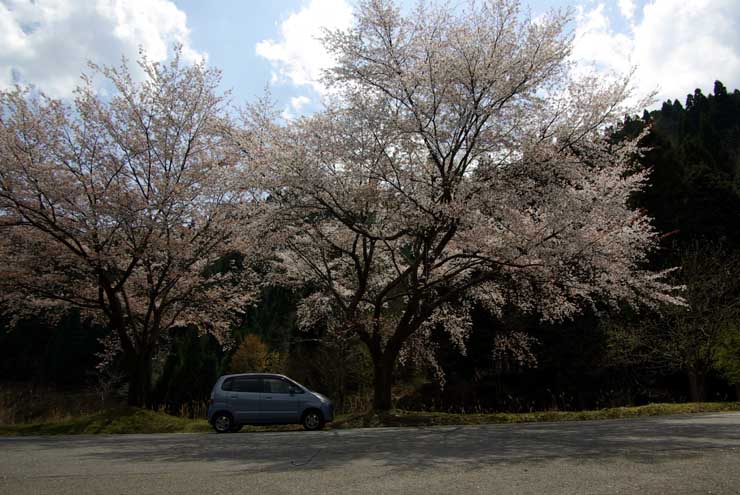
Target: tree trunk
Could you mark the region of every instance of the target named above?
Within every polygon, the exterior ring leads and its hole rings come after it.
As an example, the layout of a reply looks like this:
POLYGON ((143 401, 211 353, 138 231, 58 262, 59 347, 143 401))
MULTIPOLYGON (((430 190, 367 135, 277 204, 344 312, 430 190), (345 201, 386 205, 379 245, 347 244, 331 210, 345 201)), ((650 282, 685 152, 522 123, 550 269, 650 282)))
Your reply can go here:
POLYGON ((703 402, 706 400, 705 385, 705 373, 703 370, 693 369, 689 369, 688 373, 690 402, 703 402))
POLYGON ((740 402, 740 383, 736 383, 735 385, 736 401, 740 402))
POLYGON ((380 412, 387 411, 392 408, 392 400, 391 396, 392 382, 392 374, 395 362, 395 359, 387 359, 387 356, 381 356, 377 358, 373 356, 374 368, 374 391, 373 410, 380 412))
POLYGON ((151 405, 152 360, 149 353, 126 356, 129 386, 128 397, 128 404, 133 406, 142 407, 147 407, 151 405))
POLYGON ((397 327, 395 332, 383 347, 381 340, 376 334, 370 341, 366 341, 373 361, 374 369, 374 390, 373 411, 382 412, 392 409, 392 397, 393 373, 397 359, 403 344, 419 326, 424 319, 419 319, 415 322, 409 322, 408 310, 397 327))

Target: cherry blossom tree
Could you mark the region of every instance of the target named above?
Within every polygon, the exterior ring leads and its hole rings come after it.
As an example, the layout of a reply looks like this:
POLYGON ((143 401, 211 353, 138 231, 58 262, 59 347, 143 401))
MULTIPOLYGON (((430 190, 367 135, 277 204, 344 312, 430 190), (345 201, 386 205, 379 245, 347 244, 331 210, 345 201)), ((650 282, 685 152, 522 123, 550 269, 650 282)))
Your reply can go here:
POLYGON ((658 243, 649 218, 627 206, 630 195, 644 184, 645 174, 629 172, 629 158, 639 151, 633 141, 616 145, 606 140, 606 129, 624 116, 628 87, 626 79, 605 80, 574 69, 569 63, 568 14, 554 12, 533 20, 526 17, 514 0, 472 2, 454 11, 423 2, 407 17, 390 0, 361 1, 353 28, 326 34, 325 43, 338 62, 326 75, 332 98, 325 111, 272 130, 270 140, 266 125, 252 141, 265 188, 284 227, 277 274, 279 282, 300 285, 309 293, 300 303, 299 318, 305 327, 323 323, 336 337, 356 337, 366 344, 374 364, 374 408, 384 411, 392 406, 391 388, 394 365, 402 358, 434 358, 429 334, 436 325, 444 328, 463 350, 470 323, 469 307, 474 302, 497 314, 506 307, 552 320, 566 319, 587 305, 682 303, 662 274, 643 270, 647 255, 658 243))
POLYGON ((30 314, 51 315, 75 306, 87 316, 108 325, 114 333, 106 346, 109 358, 121 351, 129 382, 129 402, 138 405, 148 404, 153 358, 166 342, 168 330, 177 325, 195 325, 227 342, 229 325, 249 301, 252 293, 248 264, 251 248, 246 228, 257 207, 237 151, 229 143, 233 125, 225 115, 225 96, 217 93, 221 73, 202 64, 186 66, 180 63, 180 49, 176 49, 173 59, 167 64, 152 63, 143 54, 138 64, 146 77, 138 83, 124 61, 121 67, 92 67, 92 76, 85 76, 71 103, 51 99, 31 89, 18 88, 0 93, 0 301, 4 310, 18 319, 30 314), (93 85, 93 77, 103 77, 102 85, 93 85))

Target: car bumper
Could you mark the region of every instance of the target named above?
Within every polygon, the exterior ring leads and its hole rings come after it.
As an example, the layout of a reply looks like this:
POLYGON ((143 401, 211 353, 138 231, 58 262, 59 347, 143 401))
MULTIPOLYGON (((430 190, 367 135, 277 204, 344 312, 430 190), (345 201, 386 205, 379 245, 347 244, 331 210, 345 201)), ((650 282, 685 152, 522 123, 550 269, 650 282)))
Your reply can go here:
POLYGON ((326 422, 330 422, 333 421, 334 417, 334 409, 333 404, 329 403, 330 404, 322 404, 321 410, 326 422))

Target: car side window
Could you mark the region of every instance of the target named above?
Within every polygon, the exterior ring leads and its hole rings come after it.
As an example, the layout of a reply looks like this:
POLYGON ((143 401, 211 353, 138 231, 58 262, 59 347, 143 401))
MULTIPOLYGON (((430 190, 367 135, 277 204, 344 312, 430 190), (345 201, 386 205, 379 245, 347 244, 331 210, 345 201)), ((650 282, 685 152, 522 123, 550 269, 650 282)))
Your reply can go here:
POLYGON ((233 390, 240 392, 257 393, 261 392, 260 378, 246 377, 244 378, 236 378, 233 390))
POLYGON ((234 380, 233 378, 230 378, 223 381, 221 388, 224 391, 229 391, 233 390, 234 380))
POLYGON ((282 380, 274 378, 267 378, 263 380, 264 388, 264 393, 281 394, 290 394, 290 384, 282 380))

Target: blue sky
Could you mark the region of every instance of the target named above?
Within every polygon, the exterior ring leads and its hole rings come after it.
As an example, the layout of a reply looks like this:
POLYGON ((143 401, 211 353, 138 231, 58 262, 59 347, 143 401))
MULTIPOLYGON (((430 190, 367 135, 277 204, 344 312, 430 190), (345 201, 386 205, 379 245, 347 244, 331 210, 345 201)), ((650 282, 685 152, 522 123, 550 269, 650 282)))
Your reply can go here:
MULTIPOLYGON (((216 7, 202 0, 174 0, 175 4, 187 14, 193 47, 208 53, 208 61, 224 70, 224 85, 233 89, 237 100, 250 99, 263 92, 265 85, 271 83, 272 65, 269 60, 256 54, 255 46, 265 39, 279 39, 280 24, 290 16, 310 4, 308 0, 251 0, 247 1, 231 0, 219 0, 216 7)), ((272 84, 271 89, 277 98, 287 101, 290 96, 316 97, 309 88, 301 88, 288 84, 272 84)), ((566 7, 570 4, 564 0, 560 1, 538 0, 527 4, 535 14, 553 8, 566 7)), ((413 0, 403 2, 406 6, 415 4, 413 0)), ((348 5, 354 5, 353 1, 348 1, 348 5)))
MULTIPOLYGON (((271 63, 266 59, 256 55, 255 47, 259 41, 276 37, 278 33, 279 25, 290 13, 300 10, 302 4, 301 0, 281 0, 277 1, 263 0, 220 0, 215 9, 213 3, 200 0, 175 0, 175 4, 187 14, 193 48, 208 53, 208 62, 223 70, 223 86, 233 89, 236 100, 250 100, 256 95, 262 94, 265 85, 270 83, 271 73, 271 63)), ((273 85, 273 91, 284 99, 295 92, 295 88, 284 85, 273 85)))
MULTIPOLYGON (((341 28, 350 25, 353 0, 19 0, 0 0, 0 88, 17 83, 31 83, 54 96, 69 96, 89 59, 101 64, 116 64, 122 55, 134 60, 141 45, 153 60, 164 60, 174 42, 184 44, 186 59, 195 60, 205 57, 208 63, 223 69, 223 87, 232 89, 235 102, 255 99, 268 84, 287 118, 318 108, 323 89, 317 77, 328 58, 314 38, 322 26, 341 28)), ((573 55, 579 62, 596 64, 600 68, 623 72, 637 66, 634 84, 642 93, 657 91, 657 102, 669 97, 682 99, 697 86, 709 91, 715 79, 721 79, 731 89, 740 85, 740 2, 734 0, 534 0, 522 2, 535 16, 551 8, 573 7, 576 38, 573 55)), ((408 6, 416 0, 404 0, 408 6)))

